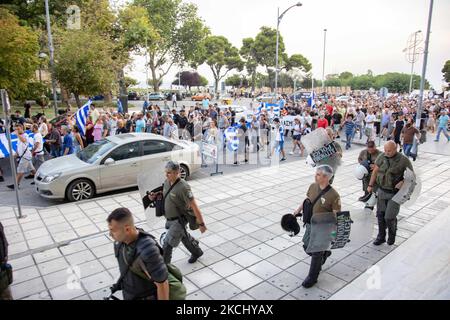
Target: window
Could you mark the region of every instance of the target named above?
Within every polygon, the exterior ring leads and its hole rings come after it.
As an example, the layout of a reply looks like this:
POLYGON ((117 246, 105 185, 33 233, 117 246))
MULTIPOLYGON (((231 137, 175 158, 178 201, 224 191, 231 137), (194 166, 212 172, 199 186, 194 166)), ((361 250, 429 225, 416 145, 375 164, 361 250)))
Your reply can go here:
POLYGON ((129 143, 125 145, 119 147, 113 151, 111 152, 107 158, 111 158, 115 160, 115 161, 119 161, 133 158, 138 157, 140 156, 139 149, 139 143, 137 142, 132 142, 134 143, 129 143))
POLYGON ((143 142, 142 141, 143 147, 143 154, 146 155, 159 154, 157 153, 169 152, 173 150, 175 145, 169 142, 164 141, 152 140, 148 140, 143 142))

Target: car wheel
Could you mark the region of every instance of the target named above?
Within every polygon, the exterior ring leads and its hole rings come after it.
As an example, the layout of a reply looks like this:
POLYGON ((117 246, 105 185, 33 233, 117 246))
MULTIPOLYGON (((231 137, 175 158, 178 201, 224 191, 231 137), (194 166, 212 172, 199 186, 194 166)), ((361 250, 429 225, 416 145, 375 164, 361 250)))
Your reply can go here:
POLYGON ((186 180, 189 176, 189 171, 187 167, 187 166, 184 165, 180 165, 180 175, 181 179, 186 180))
POLYGON ((95 195, 95 188, 92 182, 86 179, 80 179, 72 182, 68 187, 66 193, 67 199, 71 202, 80 201, 90 199, 95 195))

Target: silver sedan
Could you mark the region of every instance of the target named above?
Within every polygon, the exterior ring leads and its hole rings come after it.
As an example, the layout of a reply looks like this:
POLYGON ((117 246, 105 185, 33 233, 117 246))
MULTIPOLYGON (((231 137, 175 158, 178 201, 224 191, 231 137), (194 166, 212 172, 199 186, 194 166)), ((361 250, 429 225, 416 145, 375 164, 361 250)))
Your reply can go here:
POLYGON ((56 199, 66 199, 70 201, 77 201, 89 199, 98 194, 114 190, 137 186, 138 174, 154 170, 161 170, 161 162, 172 160, 179 161, 181 168, 181 175, 184 180, 201 167, 201 157, 199 147, 195 144, 190 142, 168 139, 158 135, 143 133, 130 133, 107 137, 92 144, 77 153, 49 160, 43 163, 35 175, 36 190, 42 197, 56 199))

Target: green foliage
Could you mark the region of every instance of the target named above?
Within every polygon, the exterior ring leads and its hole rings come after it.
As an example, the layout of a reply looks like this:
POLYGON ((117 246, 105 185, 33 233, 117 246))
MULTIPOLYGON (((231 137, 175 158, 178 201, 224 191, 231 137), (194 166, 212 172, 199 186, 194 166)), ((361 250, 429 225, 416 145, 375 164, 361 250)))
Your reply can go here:
POLYGON ((70 32, 63 32, 55 59, 56 63, 55 69, 55 73, 58 80, 69 92, 73 92, 76 96, 81 95, 94 95, 103 92, 107 92, 111 91, 116 74, 112 57, 113 47, 110 40, 104 38, 98 34, 87 30, 70 30, 70 32))
MULTIPOLYGON (((134 0, 133 5, 143 7, 147 12, 148 18, 154 31, 151 41, 147 41, 147 48, 149 52, 149 67, 151 71, 151 80, 155 91, 158 91, 162 79, 169 71, 174 64, 181 64, 187 62, 192 64, 199 60, 199 51, 198 44, 205 38, 209 31, 204 25, 202 20, 198 16, 198 10, 196 6, 188 3, 184 3, 180 0, 134 0)), ((141 42, 141 46, 145 45, 145 37, 141 42)))
POLYGON ((285 69, 289 71, 295 68, 300 70, 301 71, 306 73, 310 71, 312 67, 311 63, 309 62, 307 58, 300 54, 293 54, 286 62, 285 69))
MULTIPOLYGON (((254 48, 256 55, 256 60, 259 65, 263 66, 267 69, 271 67, 275 67, 276 61, 275 62, 276 52, 276 29, 270 28, 271 27, 262 26, 260 30, 255 39, 254 44, 254 48)), ((285 46, 283 40, 283 38, 280 34, 279 39, 279 66, 283 65, 283 54, 285 51, 285 46)))
POLYGON ((8 90, 11 98, 21 97, 25 94, 28 88, 28 81, 33 78, 35 72, 39 66, 39 60, 38 55, 39 51, 38 38, 37 33, 33 31, 28 27, 19 25, 19 20, 8 10, 0 7, 0 87, 8 90))
POLYGON ((197 61, 198 65, 205 63, 209 66, 213 74, 215 81, 215 93, 217 90, 219 81, 225 77, 228 72, 234 69, 241 71, 244 66, 244 62, 241 60, 238 49, 232 46, 230 42, 224 36, 208 36, 200 45, 202 54, 197 61), (225 72, 221 71, 225 70, 225 72))
POLYGON ((129 77, 125 76, 124 81, 125 79, 125 86, 128 88, 134 86, 138 84, 138 81, 136 79, 129 77))
POLYGON ((450 83, 450 60, 447 60, 442 70, 442 72, 444 76, 444 80, 448 83, 450 83))
POLYGON ((225 80, 225 84, 228 86, 237 87, 246 87, 250 84, 249 83, 248 79, 244 76, 237 74, 236 74, 229 77, 225 80))

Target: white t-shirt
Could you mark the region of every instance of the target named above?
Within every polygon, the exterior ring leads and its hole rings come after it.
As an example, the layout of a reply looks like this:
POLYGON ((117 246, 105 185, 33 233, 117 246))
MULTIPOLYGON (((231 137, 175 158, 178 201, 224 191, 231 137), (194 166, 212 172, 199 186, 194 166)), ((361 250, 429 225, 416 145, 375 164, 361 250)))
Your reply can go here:
POLYGON ((37 132, 39 133, 35 133, 33 139, 33 146, 37 144, 35 143, 39 143, 39 147, 35 150, 37 155, 42 155, 44 154, 43 147, 43 139, 41 133, 37 132))
POLYGON ((301 124, 295 124, 293 128, 294 130, 293 135, 297 135, 297 136, 301 134, 301 124))
POLYGON ((372 128, 373 130, 374 126, 374 121, 376 120, 376 116, 372 114, 373 115, 368 114, 365 119, 366 123, 366 127, 368 128, 372 128))
POLYGON ((22 157, 21 160, 24 159, 30 161, 32 157, 31 151, 29 150, 28 146, 28 135, 24 133, 22 136, 24 136, 27 140, 26 144, 25 142, 24 144, 20 139, 18 139, 17 148, 17 155, 18 157, 22 157))
POLYGON ((48 133, 48 127, 46 123, 41 123, 39 127, 39 132, 43 137, 47 135, 48 133))

